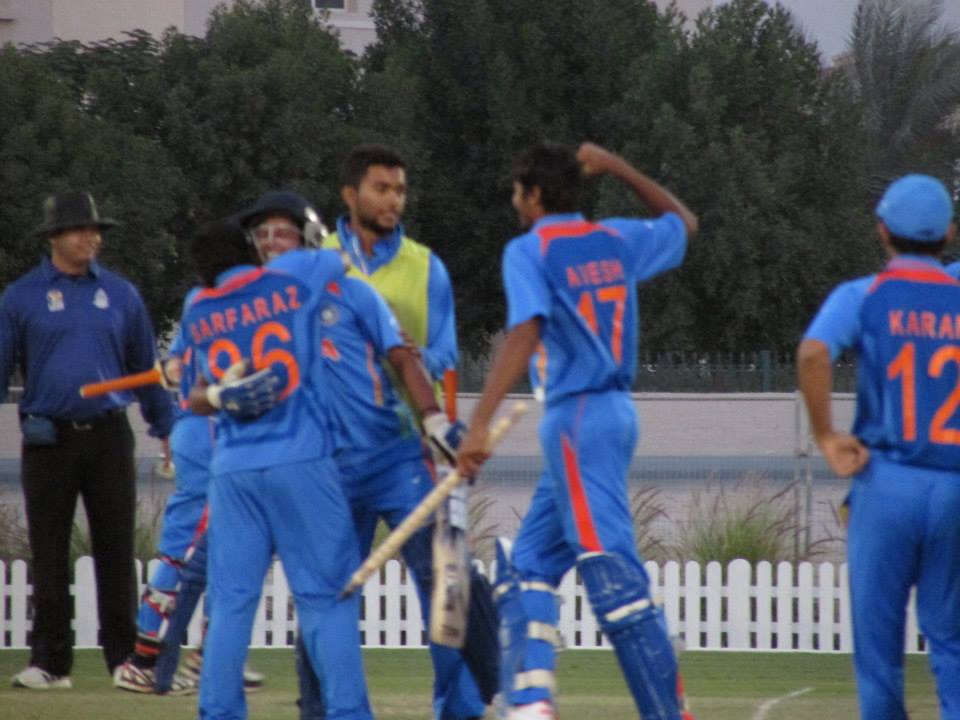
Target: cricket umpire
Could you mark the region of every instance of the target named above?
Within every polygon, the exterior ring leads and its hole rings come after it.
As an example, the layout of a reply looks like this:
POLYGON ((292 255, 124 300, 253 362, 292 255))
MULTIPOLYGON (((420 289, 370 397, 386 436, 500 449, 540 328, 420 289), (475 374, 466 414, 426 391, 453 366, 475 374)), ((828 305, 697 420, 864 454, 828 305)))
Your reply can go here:
MULTIPOLYGON (((24 379, 24 394, 19 406, 22 435, 21 471, 31 550, 35 609, 29 666, 11 679, 15 687, 36 689, 71 688, 72 647, 69 548, 77 497, 82 496, 90 527, 97 585, 101 644, 110 672, 133 650, 135 634, 136 583, 133 553, 135 510, 134 437, 125 412, 134 395, 125 391, 91 399, 81 399, 78 389, 84 383, 146 370, 155 363, 155 335, 140 295, 131 283, 96 263, 102 231, 117 224, 101 216, 88 192, 66 192, 49 196, 43 205, 44 221, 32 234, 49 242, 51 252, 39 265, 7 287, 0 301, 0 393, 5 397, 11 375, 18 366, 24 379)), ((165 390, 157 384, 135 391, 152 436, 167 438, 172 424, 173 407, 165 390)))

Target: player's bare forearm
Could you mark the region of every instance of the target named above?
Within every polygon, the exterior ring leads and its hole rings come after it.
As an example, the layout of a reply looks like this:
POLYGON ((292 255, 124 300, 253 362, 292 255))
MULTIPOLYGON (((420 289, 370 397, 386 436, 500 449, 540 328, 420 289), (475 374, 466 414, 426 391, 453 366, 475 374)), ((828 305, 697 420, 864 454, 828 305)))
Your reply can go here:
POLYGON ((399 346, 389 349, 387 356, 388 360, 407 390, 414 410, 420 418, 440 411, 434 391, 426 370, 420 360, 418 355, 408 346, 399 346))
POLYGON ((811 424, 811 429, 815 439, 825 436, 833 431, 831 410, 832 366, 828 346, 819 340, 804 339, 798 347, 797 356, 798 386, 804 398, 811 424))
POLYGON ((205 378, 200 376, 192 388, 188 397, 189 410, 196 415, 206 416, 215 414, 217 410, 210 402, 207 393, 207 389, 209 385, 205 378))
POLYGON ((488 456, 487 445, 487 435, 490 422, 503 398, 516 384, 526 371, 530 359, 540 340, 541 319, 537 317, 515 326, 507 335, 497 355, 486 379, 482 393, 472 415, 469 429, 461 444, 458 459, 458 467, 465 476, 474 476, 488 456))
POLYGON ((833 429, 831 410, 832 365, 828 347, 822 341, 807 339, 800 344, 797 355, 798 385, 803 395, 810 419, 813 436, 828 465, 835 474, 841 477, 852 475, 864 467, 869 459, 869 451, 856 437, 845 432, 839 432, 833 429))
POLYGON ((668 212, 673 212, 680 217, 686 228, 688 237, 692 236, 698 231, 699 223, 697 216, 680 200, 659 183, 639 171, 623 158, 593 143, 585 142, 578 149, 577 158, 585 175, 611 174, 629 186, 642 202, 659 215, 668 212))

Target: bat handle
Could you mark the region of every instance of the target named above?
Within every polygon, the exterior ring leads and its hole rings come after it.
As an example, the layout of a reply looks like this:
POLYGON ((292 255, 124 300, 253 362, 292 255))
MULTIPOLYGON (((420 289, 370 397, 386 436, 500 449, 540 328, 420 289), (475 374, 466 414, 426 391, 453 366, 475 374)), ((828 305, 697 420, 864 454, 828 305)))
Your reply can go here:
POLYGON ((456 369, 447 369, 443 375, 443 390, 445 406, 445 410, 448 420, 452 423, 456 421, 457 417, 457 399, 458 377, 456 369))

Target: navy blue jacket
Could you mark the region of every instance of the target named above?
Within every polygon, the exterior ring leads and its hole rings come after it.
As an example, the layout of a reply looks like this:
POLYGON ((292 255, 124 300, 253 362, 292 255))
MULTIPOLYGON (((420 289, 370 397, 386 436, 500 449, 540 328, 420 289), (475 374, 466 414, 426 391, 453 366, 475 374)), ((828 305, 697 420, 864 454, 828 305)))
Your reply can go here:
POLYGON ((173 409, 169 394, 159 385, 87 399, 80 398, 79 387, 84 384, 151 369, 155 362, 155 340, 150 320, 140 295, 131 283, 93 262, 85 276, 71 276, 61 272, 46 257, 41 264, 7 287, 0 301, 0 398, 6 397, 10 377, 15 367, 19 367, 24 377, 24 395, 20 404, 20 414, 34 414, 62 420, 85 420, 128 405, 135 394, 140 401, 143 417, 151 425, 151 435, 168 437, 172 424, 173 409))

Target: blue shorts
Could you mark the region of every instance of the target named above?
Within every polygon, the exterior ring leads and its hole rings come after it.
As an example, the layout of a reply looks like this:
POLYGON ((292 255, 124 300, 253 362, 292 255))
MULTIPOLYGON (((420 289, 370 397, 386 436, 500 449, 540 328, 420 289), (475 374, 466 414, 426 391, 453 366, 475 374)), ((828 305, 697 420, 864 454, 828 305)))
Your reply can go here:
POLYGON ((523 578, 538 577, 556 586, 580 554, 587 552, 617 553, 643 570, 636 546, 627 488, 627 474, 638 436, 637 417, 629 394, 619 391, 575 395, 548 405, 539 431, 545 462, 545 469, 535 489, 529 510, 525 516, 513 548, 513 564, 523 578))
POLYGON ((911 587, 916 586, 918 624, 927 641, 941 705, 941 718, 960 719, 960 520, 960 473, 900 464, 885 459, 875 450, 868 465, 855 479, 851 493, 848 538, 849 575, 854 642, 854 661, 862 717, 907 718, 903 692, 903 662, 906 613, 911 587))

